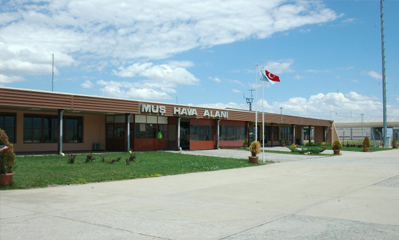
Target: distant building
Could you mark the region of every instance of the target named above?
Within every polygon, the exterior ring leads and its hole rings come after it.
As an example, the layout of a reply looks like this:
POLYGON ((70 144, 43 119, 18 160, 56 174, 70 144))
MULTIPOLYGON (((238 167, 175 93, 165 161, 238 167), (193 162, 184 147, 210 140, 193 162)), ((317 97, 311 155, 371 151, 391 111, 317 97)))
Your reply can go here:
MULTIPOLYGON (((382 119, 374 118, 363 118, 363 122, 361 118, 351 118, 347 119, 341 119, 334 121, 339 137, 340 141, 357 140, 363 140, 364 137, 367 136, 378 146, 381 144, 382 136, 383 123, 382 119)), ((399 140, 399 118, 395 117, 390 117, 387 121, 387 136, 389 139, 389 145, 393 137, 399 140)))

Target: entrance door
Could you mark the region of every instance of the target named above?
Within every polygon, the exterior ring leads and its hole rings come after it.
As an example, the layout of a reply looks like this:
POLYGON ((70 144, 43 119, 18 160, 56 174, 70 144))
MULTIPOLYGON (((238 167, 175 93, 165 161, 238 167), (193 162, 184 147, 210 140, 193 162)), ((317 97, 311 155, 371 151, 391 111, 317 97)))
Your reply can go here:
POLYGON ((106 125, 106 150, 109 151, 126 151, 125 142, 125 126, 122 122, 122 124, 115 124, 111 123, 106 125))
POLYGON ((190 147, 190 122, 182 122, 184 121, 180 122, 180 147, 183 149, 189 149, 190 147))

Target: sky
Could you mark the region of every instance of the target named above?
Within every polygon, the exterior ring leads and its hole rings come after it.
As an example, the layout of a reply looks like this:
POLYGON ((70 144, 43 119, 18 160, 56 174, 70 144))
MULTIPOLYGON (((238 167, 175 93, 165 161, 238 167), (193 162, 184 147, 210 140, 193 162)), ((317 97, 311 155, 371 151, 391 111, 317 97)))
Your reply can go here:
MULTIPOLYGON (((257 94, 252 90, 254 101, 253 108, 262 111, 262 104, 266 112, 336 120, 365 118, 382 119, 383 109, 380 1, 376 0, 288 0, 247 1, 237 0, 173 0, 143 1, 95 0, 64 0, 48 1, 0 0, 0 86, 7 87, 118 98, 219 108, 249 109, 245 100, 251 96, 251 89, 257 88, 257 94), (261 66, 279 76, 281 81, 273 85, 256 83, 261 66), (54 80, 52 82, 52 57, 54 53, 54 80)), ((388 120, 399 118, 399 29, 398 24, 399 0, 385 0, 383 4, 386 65, 387 107, 388 120)))

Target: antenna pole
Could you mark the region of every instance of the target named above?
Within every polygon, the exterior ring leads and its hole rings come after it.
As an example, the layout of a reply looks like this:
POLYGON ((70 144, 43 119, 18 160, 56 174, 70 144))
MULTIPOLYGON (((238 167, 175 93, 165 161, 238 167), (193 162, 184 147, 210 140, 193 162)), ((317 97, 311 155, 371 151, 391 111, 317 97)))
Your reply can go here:
POLYGON ((54 91, 54 54, 52 54, 52 91, 54 91))

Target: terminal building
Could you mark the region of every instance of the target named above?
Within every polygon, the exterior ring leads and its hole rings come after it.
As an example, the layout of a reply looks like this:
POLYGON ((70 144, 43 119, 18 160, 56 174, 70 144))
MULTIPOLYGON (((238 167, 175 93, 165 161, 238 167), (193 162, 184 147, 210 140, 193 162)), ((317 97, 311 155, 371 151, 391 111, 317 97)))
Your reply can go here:
POLYGON ((320 119, 278 114, 265 113, 265 130, 263 135, 262 129, 262 113, 258 113, 258 131, 255 130, 255 112, 251 111, 232 109, 217 109, 183 105, 90 96, 0 87, 0 128, 4 129, 12 142, 16 153, 63 152, 114 151, 123 151, 186 150, 233 148, 242 147, 245 140, 250 144, 255 138, 255 132, 258 134, 257 139, 261 142, 264 135, 265 139, 265 145, 270 147, 294 143, 302 144, 305 139, 318 143, 325 142, 329 144, 334 140, 338 139, 333 121, 320 119))

